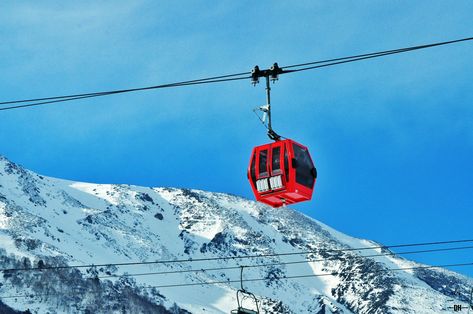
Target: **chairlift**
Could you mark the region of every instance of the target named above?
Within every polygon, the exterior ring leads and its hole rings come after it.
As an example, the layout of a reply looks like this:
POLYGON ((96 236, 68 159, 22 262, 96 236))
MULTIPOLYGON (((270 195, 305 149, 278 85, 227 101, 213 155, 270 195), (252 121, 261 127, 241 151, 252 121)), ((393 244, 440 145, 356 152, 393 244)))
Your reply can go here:
POLYGON ((259 310, 258 301, 256 297, 253 293, 250 292, 245 290, 239 289, 237 292, 237 300, 238 308, 234 310, 231 311, 231 314, 260 314, 259 310), (255 309, 251 309, 243 306, 243 301, 246 299, 251 299, 256 308, 256 311, 255 309))
POLYGON ((260 314, 258 302, 258 300, 254 294, 244 289, 243 284, 243 272, 244 266, 240 266, 241 270, 240 275, 240 282, 241 286, 236 295, 237 297, 237 302, 238 308, 233 310, 231 310, 231 314, 260 314), (252 309, 245 307, 243 303, 245 299, 250 299, 252 300, 254 304, 254 308, 252 309))

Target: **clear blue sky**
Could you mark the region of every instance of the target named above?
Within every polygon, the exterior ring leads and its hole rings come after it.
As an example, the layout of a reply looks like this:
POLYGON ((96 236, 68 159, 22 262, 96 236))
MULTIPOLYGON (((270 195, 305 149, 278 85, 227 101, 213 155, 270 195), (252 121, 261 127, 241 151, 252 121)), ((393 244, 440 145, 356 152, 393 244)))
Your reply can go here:
MULTIPOLYGON (((473 36, 473 1, 305 1, 221 1, 217 2, 169 1, 83 1, 72 3, 60 1, 3 1, 0 5, 0 96, 5 100, 151 85, 222 74, 248 71, 257 64, 264 68, 275 62, 283 65, 473 36)), ((319 176, 313 201, 295 206, 299 210, 347 234, 391 244, 467 238, 473 238, 473 105, 473 46, 472 42, 283 76, 273 89, 274 126, 277 131, 308 146, 317 165, 319 176)), ((267 142, 265 132, 251 110, 265 102, 263 85, 253 87, 246 81, 228 83, 179 88, 91 99, 39 108, 0 113, 0 154, 41 174, 81 181, 192 188, 230 193, 252 198, 245 172, 252 147, 267 142)), ((473 252, 417 256, 417 260, 429 263, 472 262, 473 252)), ((472 277, 473 269, 461 269, 472 277)))

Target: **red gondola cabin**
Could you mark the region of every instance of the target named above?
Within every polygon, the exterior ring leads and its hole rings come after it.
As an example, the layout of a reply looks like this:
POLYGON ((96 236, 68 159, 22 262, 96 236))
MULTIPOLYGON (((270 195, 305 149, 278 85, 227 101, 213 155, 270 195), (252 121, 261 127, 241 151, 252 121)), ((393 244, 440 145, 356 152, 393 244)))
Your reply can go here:
POLYGON ((273 207, 279 207, 288 204, 292 204, 311 199, 317 175, 317 172, 309 153, 306 147, 290 139, 286 139, 267 144, 258 146, 253 149, 248 170, 248 178, 257 201, 265 203, 273 207))

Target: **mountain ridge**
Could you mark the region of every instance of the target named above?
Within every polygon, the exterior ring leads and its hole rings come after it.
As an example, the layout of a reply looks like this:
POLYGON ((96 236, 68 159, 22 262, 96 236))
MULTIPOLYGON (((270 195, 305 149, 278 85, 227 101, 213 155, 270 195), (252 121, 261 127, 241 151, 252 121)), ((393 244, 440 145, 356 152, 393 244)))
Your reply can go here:
POLYGON ((233 195, 178 188, 150 188, 128 185, 82 183, 38 175, 0 156, 0 234, 2 265, 36 265, 40 260, 49 265, 103 264, 142 261, 198 259, 205 257, 228 257, 310 251, 310 254, 247 259, 239 263, 229 260, 215 260, 202 262, 144 265, 133 267, 104 267, 96 269, 70 269, 71 273, 43 272, 22 272, 3 279, 0 296, 31 293, 32 297, 1 299, 4 304, 17 311, 64 313, 79 311, 101 313, 113 312, 204 313, 227 313, 236 306, 235 294, 239 284, 224 284, 158 289, 148 287, 185 283, 239 280, 239 265, 245 264, 244 278, 265 278, 259 282, 244 282, 245 288, 255 293, 261 301, 263 310, 269 313, 447 313, 446 305, 451 301, 466 302, 473 279, 444 269, 417 269, 410 271, 393 271, 389 269, 422 265, 397 256, 364 257, 369 254, 382 254, 386 250, 352 250, 380 245, 373 241, 350 237, 290 208, 274 209, 233 195), (56 287, 69 291, 67 276, 89 297, 80 300, 66 298, 56 287), (336 275, 290 280, 283 277, 331 272, 336 275), (125 276, 126 273, 186 271, 167 275, 125 276), (230 267, 236 268, 229 270, 190 272, 194 269, 230 267), (39 283, 54 291, 49 298, 35 297, 45 290, 39 283), (107 291, 111 298, 102 304, 96 300, 107 291), (131 300, 128 308, 123 308, 123 294, 131 300), (312 263, 276 264, 299 262, 303 259, 318 260, 312 263), (264 268, 258 264, 273 264, 264 268), (100 278, 112 275, 117 277, 100 278))

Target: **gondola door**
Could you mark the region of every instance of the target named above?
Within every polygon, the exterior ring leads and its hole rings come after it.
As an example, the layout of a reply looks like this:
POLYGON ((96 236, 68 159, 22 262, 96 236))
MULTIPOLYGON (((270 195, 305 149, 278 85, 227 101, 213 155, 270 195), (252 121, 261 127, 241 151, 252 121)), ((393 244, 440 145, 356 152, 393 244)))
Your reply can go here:
MULTIPOLYGON (((257 192, 261 195, 280 191, 285 189, 286 175, 283 168, 284 162, 285 143, 282 140, 277 142, 261 146, 256 149, 254 155, 255 163, 251 165, 252 169, 254 167, 256 168, 251 170, 251 175, 255 174, 255 183, 257 192)), ((287 153, 286 158, 287 160, 287 153)))
POLYGON ((268 163, 271 145, 269 144, 263 146, 256 150, 255 162, 256 178, 256 188, 259 194, 265 193, 270 191, 269 180, 269 167, 268 163))
POLYGON ((284 164, 283 159, 285 148, 284 142, 278 141, 271 144, 270 148, 269 171, 270 169, 269 184, 270 188, 272 192, 276 192, 284 189, 286 180, 283 165, 284 164))

